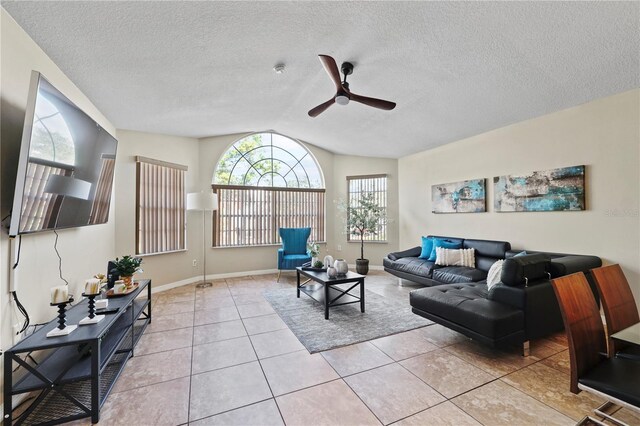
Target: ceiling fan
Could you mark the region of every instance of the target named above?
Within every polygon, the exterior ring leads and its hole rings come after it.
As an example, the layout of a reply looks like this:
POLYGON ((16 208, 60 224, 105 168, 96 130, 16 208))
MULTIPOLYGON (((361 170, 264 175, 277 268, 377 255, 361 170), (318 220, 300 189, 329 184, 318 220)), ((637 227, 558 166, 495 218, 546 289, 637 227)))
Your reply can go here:
POLYGON ((341 70, 344 75, 344 80, 341 82, 340 74, 336 62, 331 56, 325 55, 319 55, 320 60, 336 87, 336 93, 334 97, 310 110, 307 114, 312 117, 316 117, 323 112, 333 104, 346 105, 351 101, 358 102, 373 107, 385 110, 391 110, 395 108, 396 103, 384 100, 362 96, 352 93, 349 88, 349 83, 347 83, 347 76, 352 74, 354 66, 348 62, 344 62, 341 67, 341 70))

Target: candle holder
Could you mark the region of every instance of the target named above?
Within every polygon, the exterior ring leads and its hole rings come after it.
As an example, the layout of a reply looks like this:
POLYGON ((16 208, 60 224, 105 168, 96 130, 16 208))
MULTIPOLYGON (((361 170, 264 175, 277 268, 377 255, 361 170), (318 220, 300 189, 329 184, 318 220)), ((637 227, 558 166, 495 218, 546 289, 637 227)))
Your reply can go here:
POLYGON ((79 325, 83 325, 96 324, 104 318, 104 315, 95 315, 95 297, 100 294, 86 294, 84 293, 81 295, 88 298, 89 314, 88 316, 79 321, 79 325))
POLYGON ((77 328, 77 325, 66 325, 66 308, 67 304, 73 302, 73 295, 67 301, 58 303, 50 303, 50 306, 58 306, 58 326, 52 330, 47 333, 46 337, 53 337, 64 336, 69 334, 77 328))

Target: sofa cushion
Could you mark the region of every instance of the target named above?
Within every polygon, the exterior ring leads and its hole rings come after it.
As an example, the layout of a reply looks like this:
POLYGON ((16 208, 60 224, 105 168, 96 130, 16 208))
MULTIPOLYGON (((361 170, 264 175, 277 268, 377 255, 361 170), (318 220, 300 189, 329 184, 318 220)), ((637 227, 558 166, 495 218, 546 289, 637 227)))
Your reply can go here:
POLYGON ((464 239, 463 248, 471 248, 475 249, 476 263, 475 267, 484 271, 488 272, 491 266, 499 259, 504 259, 507 251, 510 250, 510 243, 505 241, 480 240, 470 239, 464 239))
POLYGON ((498 302, 487 299, 488 291, 485 283, 470 283, 468 284, 454 284, 431 287, 415 290, 410 293, 410 303, 413 308, 438 316, 449 321, 460 325, 484 336, 494 339, 498 339, 523 330, 524 326, 524 311, 498 302))
POLYGON ((433 238, 431 237, 426 237, 422 236, 421 239, 421 252, 419 256, 422 259, 429 259, 433 250, 433 238))
POLYGON ((419 257, 419 256, 421 252, 421 248, 422 247, 418 246, 403 251, 390 253, 386 256, 391 260, 396 260, 405 257, 419 257))
POLYGON ((433 248, 431 254, 429 258, 430 261, 435 261, 437 257, 437 254, 436 250, 438 247, 452 249, 458 249, 462 248, 462 242, 447 239, 443 239, 434 237, 433 240, 433 248))
POLYGON ((432 276, 432 270, 435 264, 434 262, 416 257, 404 257, 396 260, 392 260, 388 258, 383 259, 383 264, 385 268, 429 278, 432 276))
POLYGON ((525 283, 549 278, 550 262, 550 257, 542 253, 535 253, 506 259, 503 265, 501 276, 501 282, 509 286, 519 286, 527 284, 525 283))
POLYGON ((486 279, 487 273, 478 269, 460 266, 449 266, 447 267, 437 268, 432 271, 432 278, 437 281, 447 284, 454 283, 467 283, 479 281, 486 279))

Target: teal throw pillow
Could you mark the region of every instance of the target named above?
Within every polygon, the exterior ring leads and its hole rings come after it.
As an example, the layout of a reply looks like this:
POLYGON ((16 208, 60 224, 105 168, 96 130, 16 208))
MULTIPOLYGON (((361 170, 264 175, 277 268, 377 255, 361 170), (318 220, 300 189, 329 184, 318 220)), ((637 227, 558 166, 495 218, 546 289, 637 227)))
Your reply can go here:
POLYGON ((422 246, 421 253, 419 257, 419 258, 424 259, 429 259, 433 250, 433 238, 431 237, 426 237, 422 236, 422 246))
POLYGON ((431 254, 428 260, 435 261, 437 256, 436 253, 436 248, 438 247, 450 249, 462 249, 462 242, 454 242, 442 239, 433 238, 433 246, 431 254))

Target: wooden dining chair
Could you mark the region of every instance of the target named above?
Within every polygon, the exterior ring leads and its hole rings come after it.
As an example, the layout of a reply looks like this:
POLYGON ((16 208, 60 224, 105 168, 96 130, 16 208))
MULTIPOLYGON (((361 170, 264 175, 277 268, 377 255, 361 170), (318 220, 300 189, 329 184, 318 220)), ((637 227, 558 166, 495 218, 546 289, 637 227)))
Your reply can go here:
POLYGON ((601 299, 607 327, 606 326, 608 340, 609 356, 614 356, 620 352, 620 356, 625 356, 625 351, 630 355, 634 355, 640 361, 640 348, 636 347, 631 347, 623 342, 611 338, 611 335, 639 322, 640 318, 633 294, 626 278, 619 264, 614 264, 590 270, 595 280, 598 291, 601 299))
MULTIPOLYGON (((559 303, 568 339, 570 360, 570 391, 576 394, 583 390, 593 394, 606 400, 605 404, 595 409, 595 413, 619 424, 625 424, 604 412, 607 406, 613 404, 625 407, 640 413, 640 387, 636 384, 640 383, 640 363, 630 360, 607 357, 604 328, 596 300, 584 273, 581 272, 552 280, 552 285, 559 303)), ((588 416, 583 421, 587 419, 598 424, 602 424, 599 420, 588 416)))

